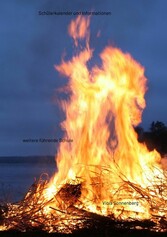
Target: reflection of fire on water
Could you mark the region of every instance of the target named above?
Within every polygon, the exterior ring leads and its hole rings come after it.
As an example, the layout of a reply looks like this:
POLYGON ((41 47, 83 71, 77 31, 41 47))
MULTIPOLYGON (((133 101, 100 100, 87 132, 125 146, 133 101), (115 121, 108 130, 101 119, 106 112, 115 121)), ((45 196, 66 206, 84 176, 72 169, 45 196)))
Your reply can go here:
POLYGON ((14 228, 22 230, 37 227, 49 231, 69 232, 77 228, 85 228, 88 219, 93 217, 95 219, 99 216, 106 217, 116 221, 133 220, 141 221, 149 219, 161 229, 160 222, 166 221, 167 205, 167 191, 166 176, 161 167, 160 162, 161 156, 155 151, 149 152, 144 144, 138 143, 136 134, 133 128, 141 122, 142 111, 145 106, 144 95, 146 91, 146 79, 144 75, 144 68, 129 55, 131 54, 125 54, 119 49, 111 47, 106 47, 100 55, 102 63, 102 67, 94 66, 90 71, 86 65, 92 57, 93 51, 89 46, 89 30, 90 18, 79 17, 72 21, 69 26, 69 33, 73 39, 78 52, 69 62, 62 61, 61 65, 55 66, 59 73, 69 78, 68 91, 70 94, 70 101, 62 101, 62 107, 66 115, 66 120, 61 124, 65 134, 64 138, 73 138, 73 143, 61 143, 59 149, 56 159, 58 166, 58 172, 49 182, 41 180, 33 186, 26 196, 23 201, 15 205, 7 205, 8 211, 2 210, 4 221, 1 229, 7 229, 14 228), (79 43, 85 39, 85 48, 81 47, 79 43))

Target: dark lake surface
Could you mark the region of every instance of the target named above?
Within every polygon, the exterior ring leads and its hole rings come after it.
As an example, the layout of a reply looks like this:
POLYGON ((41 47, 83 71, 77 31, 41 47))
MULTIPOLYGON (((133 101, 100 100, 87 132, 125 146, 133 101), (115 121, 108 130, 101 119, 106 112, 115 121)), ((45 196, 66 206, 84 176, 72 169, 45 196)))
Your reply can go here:
MULTIPOLYGON (((35 179, 38 179, 42 173, 46 173, 51 177, 57 171, 55 162, 55 158, 51 156, 39 157, 33 156, 35 157, 30 157, 26 156, 28 157, 0 157, 0 203, 4 201, 5 202, 13 202, 21 200, 25 195, 29 189, 32 184, 34 183, 35 179)), ((167 170, 167 156, 161 160, 162 165, 164 170, 167 170)))
POLYGON ((54 157, 50 156, 40 157, 35 157, 30 156, 32 157, 0 157, 0 203, 5 201, 9 202, 13 202, 21 200, 27 192, 31 185, 34 183, 35 179, 38 179, 42 173, 47 173, 50 177, 54 174, 56 170, 56 166, 54 157))

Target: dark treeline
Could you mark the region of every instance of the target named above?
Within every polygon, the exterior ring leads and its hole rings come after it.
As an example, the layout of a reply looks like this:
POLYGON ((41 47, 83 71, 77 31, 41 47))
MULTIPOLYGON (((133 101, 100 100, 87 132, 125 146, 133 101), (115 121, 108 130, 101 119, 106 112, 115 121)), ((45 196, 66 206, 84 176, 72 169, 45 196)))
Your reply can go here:
POLYGON ((138 137, 138 141, 142 143, 145 143, 148 148, 150 151, 154 149, 156 149, 163 157, 166 153, 167 155, 167 127, 163 122, 157 121, 155 122, 153 121, 150 126, 149 131, 144 131, 144 129, 143 128, 139 126, 135 128, 136 133, 137 131, 138 137))

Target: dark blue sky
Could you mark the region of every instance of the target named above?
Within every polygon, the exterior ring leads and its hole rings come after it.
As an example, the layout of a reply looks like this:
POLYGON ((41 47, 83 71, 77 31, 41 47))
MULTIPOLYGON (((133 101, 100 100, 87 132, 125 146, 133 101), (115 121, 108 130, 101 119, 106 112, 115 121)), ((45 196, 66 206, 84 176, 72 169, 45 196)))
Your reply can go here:
POLYGON ((88 11, 92 10, 99 11, 112 11, 112 16, 93 16, 91 19, 91 37, 90 41, 91 47, 95 49, 95 56, 92 63, 98 63, 98 53, 109 43, 114 45, 129 53, 145 67, 149 90, 146 96, 147 107, 143 114, 143 122, 142 126, 147 129, 153 120, 159 120, 167 124, 167 64, 167 13, 166 15, 167 4, 167 0, 104 0, 90 1, 72 0, 74 1, 64 0, 39 0, 1 0, 0 5, 1 12, 0 17, 0 79, 1 83, 0 88, 0 156, 17 155, 46 155, 55 154, 55 143, 25 143, 21 140, 28 138, 58 138, 62 136, 60 131, 59 124, 63 117, 62 113, 59 111, 55 102, 55 96, 60 97, 55 90, 65 84, 66 79, 62 78, 54 69, 54 65, 60 63, 62 54, 67 54, 66 59, 72 55, 73 43, 67 33, 67 27, 72 17, 70 16, 42 16, 38 15, 38 11, 88 11), (101 30, 101 38, 96 37, 98 30, 101 30))

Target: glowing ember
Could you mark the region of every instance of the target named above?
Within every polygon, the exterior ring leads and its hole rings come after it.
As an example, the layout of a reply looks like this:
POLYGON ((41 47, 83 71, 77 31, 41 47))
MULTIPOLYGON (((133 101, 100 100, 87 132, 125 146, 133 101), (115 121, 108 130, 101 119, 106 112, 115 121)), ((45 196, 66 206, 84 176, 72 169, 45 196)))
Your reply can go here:
MULTIPOLYGON (((66 115, 66 120, 62 122, 61 126, 65 133, 64 139, 73 138, 73 143, 61 142, 56 159, 58 167, 58 171, 49 183, 39 184, 34 192, 28 193, 19 212, 21 217, 23 210, 31 213, 31 217, 37 219, 39 224, 43 214, 49 220, 44 228, 48 231, 57 231, 55 226, 59 226, 59 232, 62 224, 66 225, 79 223, 79 225, 84 226, 84 222, 80 221, 76 221, 76 212, 81 211, 90 212, 122 220, 131 218, 139 220, 150 219, 157 223, 157 217, 166 218, 167 209, 166 204, 167 198, 167 191, 166 178, 160 164, 160 155, 155 151, 149 152, 144 144, 138 142, 134 127, 140 123, 142 112, 145 106, 144 95, 146 91, 146 79, 144 75, 144 68, 127 53, 123 53, 120 49, 109 46, 104 49, 100 56, 102 62, 101 67, 95 66, 89 71, 87 64, 92 57, 93 51, 89 45, 89 32, 90 18, 79 17, 72 21, 68 29, 70 35, 73 39, 78 52, 69 62, 62 61, 61 64, 55 67, 59 73, 69 78, 68 88, 70 93, 70 100, 62 102, 62 107, 66 115), (85 47, 79 50, 80 42, 85 40, 85 47), (29 207, 23 205, 28 199, 29 207), (41 208, 39 212, 39 204, 41 208), (34 205, 37 206, 34 210, 34 205)), ((14 206, 9 215, 14 216, 17 211, 14 206)), ((32 227, 37 225, 36 221, 31 221, 32 227)))

